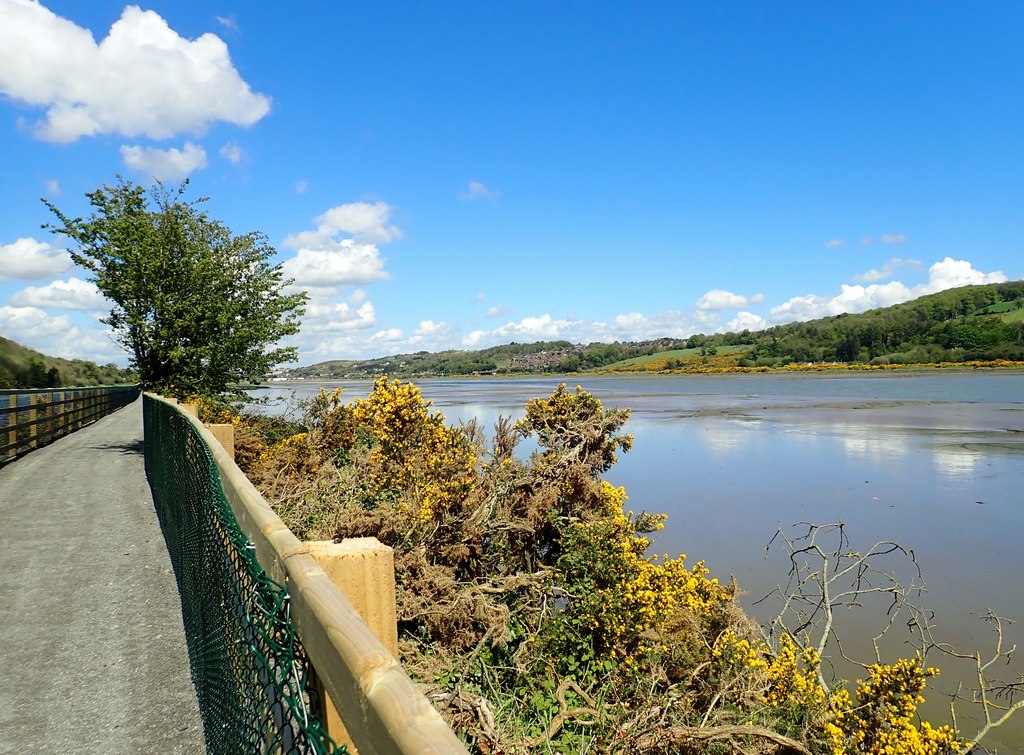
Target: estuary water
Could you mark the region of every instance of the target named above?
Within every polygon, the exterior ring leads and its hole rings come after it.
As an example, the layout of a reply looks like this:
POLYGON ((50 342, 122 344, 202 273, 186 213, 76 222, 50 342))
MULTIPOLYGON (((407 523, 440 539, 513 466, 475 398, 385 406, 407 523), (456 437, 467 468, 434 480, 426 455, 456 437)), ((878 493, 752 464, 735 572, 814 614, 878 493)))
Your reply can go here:
MULTIPOLYGON (((733 574, 746 594, 742 601, 762 621, 772 617, 772 604, 755 601, 786 581, 788 563, 779 551, 764 549, 778 528, 802 523, 844 522, 854 551, 865 551, 878 540, 894 540, 913 552, 928 588, 919 601, 935 611, 936 638, 966 651, 993 647, 993 627, 977 618, 988 610, 1024 623, 1024 582, 1021 575, 1024 526, 1024 372, 939 371, 907 373, 823 373, 648 377, 576 377, 571 379, 610 406, 633 410, 625 430, 635 435, 634 446, 605 477, 628 490, 630 508, 670 515, 651 548, 658 553, 687 554, 687 564, 701 559, 724 582, 733 574)), ((521 418, 527 399, 550 394, 559 378, 424 380, 417 385, 451 423, 477 418, 489 429, 500 414, 521 418)), ((846 650, 859 659, 870 660, 871 637, 886 621, 884 606, 870 605, 838 616, 846 650)), ((321 384, 291 383, 258 392, 285 405, 316 394, 321 384)), ((1023 718, 1002 728, 991 741, 1002 752, 1024 751, 1023 718)), ((936 654, 929 661, 944 668, 941 688, 971 683, 969 664, 957 665, 936 654)), ((327 388, 342 386, 348 399, 365 396, 371 386, 366 380, 323 384, 327 388)), ((887 639, 887 651, 908 653, 906 630, 898 626, 887 639)), ((1024 670, 1023 658, 999 667, 1000 676, 1013 680, 1024 670)), ((1009 627, 1004 641, 1024 643, 1023 623, 1009 627)), ((903 580, 917 578, 912 562, 894 566, 903 580)), ((961 728, 972 734, 971 713, 961 712, 961 728)), ((929 707, 943 711, 948 703, 933 699, 929 707)))

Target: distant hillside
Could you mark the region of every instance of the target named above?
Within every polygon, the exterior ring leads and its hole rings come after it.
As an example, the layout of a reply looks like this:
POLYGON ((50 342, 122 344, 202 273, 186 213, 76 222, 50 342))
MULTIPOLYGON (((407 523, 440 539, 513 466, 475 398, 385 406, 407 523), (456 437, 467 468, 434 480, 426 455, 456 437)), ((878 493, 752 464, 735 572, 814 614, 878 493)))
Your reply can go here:
POLYGON ((48 356, 23 346, 9 339, 0 337, 0 388, 34 388, 103 385, 133 382, 136 378, 132 372, 119 368, 113 364, 100 365, 84 360, 69 360, 48 356))
POLYGON ((499 374, 525 374, 551 372, 567 372, 600 367, 632 357, 650 354, 684 346, 685 340, 667 338, 654 341, 626 343, 578 345, 565 341, 538 342, 530 344, 513 343, 475 351, 446 351, 438 353, 421 352, 397 355, 367 360, 334 360, 294 369, 286 373, 287 377, 319 379, 365 378, 385 374, 407 377, 430 377, 499 374))
POLYGON ((383 374, 408 377, 582 372, 599 369, 610 372, 650 371, 654 369, 684 370, 712 359, 718 367, 779 367, 796 363, 874 364, 879 365, 1001 360, 1024 361, 1024 281, 954 288, 905 303, 857 314, 846 314, 778 326, 755 332, 746 331, 639 342, 582 345, 559 341, 504 345, 477 351, 420 352, 365 360, 335 360, 285 372, 288 377, 316 379, 365 378, 383 374))
POLYGON ((753 333, 746 331, 690 338, 690 346, 718 348, 740 344, 749 346, 746 363, 753 366, 777 366, 795 362, 822 362, 892 364, 1006 360, 1024 361, 1024 281, 962 287, 924 296, 908 302, 857 314, 846 314, 778 326, 753 333))

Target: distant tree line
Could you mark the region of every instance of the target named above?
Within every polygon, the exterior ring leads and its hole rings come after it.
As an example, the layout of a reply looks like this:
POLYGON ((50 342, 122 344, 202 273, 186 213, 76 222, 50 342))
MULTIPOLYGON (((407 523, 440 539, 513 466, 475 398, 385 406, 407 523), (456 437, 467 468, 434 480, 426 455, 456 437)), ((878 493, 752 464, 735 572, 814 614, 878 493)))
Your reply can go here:
POLYGON ((688 339, 688 348, 750 345, 746 358, 740 361, 740 366, 777 366, 797 362, 821 362, 899 364, 980 360, 1024 360, 1024 281, 952 289, 900 304, 859 314, 846 314, 779 326, 756 332, 744 331, 707 336, 702 334, 688 339))

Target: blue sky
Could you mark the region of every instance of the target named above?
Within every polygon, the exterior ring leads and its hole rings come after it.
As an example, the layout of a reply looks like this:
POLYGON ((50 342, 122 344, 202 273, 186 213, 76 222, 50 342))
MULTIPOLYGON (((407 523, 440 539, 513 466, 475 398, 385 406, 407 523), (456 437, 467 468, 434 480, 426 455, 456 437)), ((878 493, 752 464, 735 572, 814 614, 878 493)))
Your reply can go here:
POLYGON ((0 334, 47 353, 127 363, 98 321, 108 306, 42 225, 49 220, 42 196, 72 215, 86 212, 85 193, 121 175, 144 184, 190 178, 191 196, 210 196, 208 211, 239 233, 260 229, 270 237, 289 276, 312 297, 298 345, 301 363, 558 338, 578 342, 646 339, 767 325, 887 305, 952 286, 1024 278, 1021 225, 1024 201, 1024 6, 1019 3, 573 2, 298 3, 157 1, 141 7, 109 2, 0 0, 0 334))

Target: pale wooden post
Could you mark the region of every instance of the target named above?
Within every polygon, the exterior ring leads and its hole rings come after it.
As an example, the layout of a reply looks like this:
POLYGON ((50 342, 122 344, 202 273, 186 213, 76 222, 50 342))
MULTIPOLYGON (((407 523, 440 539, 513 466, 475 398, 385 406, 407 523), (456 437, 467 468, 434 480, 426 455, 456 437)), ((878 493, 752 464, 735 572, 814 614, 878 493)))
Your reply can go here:
POLYGON ((28 448, 32 449, 36 448, 36 440, 37 426, 35 423, 37 413, 36 412, 34 397, 30 394, 29 398, 28 419, 28 427, 29 431, 28 448))
POLYGON ((204 425, 220 443, 233 461, 234 458, 234 426, 230 423, 209 423, 204 425))
POLYGON ((198 405, 193 403, 189 403, 179 402, 178 405, 181 410, 189 414, 194 417, 198 417, 198 405))
MULTIPOLYGON (((393 550, 372 537, 346 539, 339 543, 331 541, 312 541, 304 543, 309 553, 349 601, 384 647, 397 658, 398 644, 393 550)), ((348 744, 350 751, 356 752, 340 715, 327 693, 321 688, 325 723, 328 733, 336 742, 348 744)))
POLYGON ((18 415, 17 411, 18 401, 18 396, 15 392, 9 395, 8 405, 10 409, 14 410, 7 414, 8 439, 7 443, 12 446, 9 450, 9 456, 14 457, 17 453, 17 435, 18 415))

